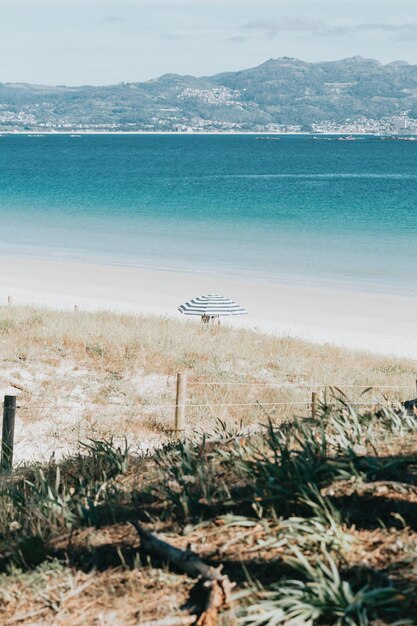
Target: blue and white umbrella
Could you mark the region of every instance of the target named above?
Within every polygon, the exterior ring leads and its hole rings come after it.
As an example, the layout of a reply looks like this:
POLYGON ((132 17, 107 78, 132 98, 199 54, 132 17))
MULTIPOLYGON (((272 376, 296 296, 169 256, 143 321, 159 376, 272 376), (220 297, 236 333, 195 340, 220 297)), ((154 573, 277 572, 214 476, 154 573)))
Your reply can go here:
POLYGON ((178 309, 183 314, 188 315, 201 316, 204 322, 212 318, 223 316, 240 315, 247 314, 247 311, 235 302, 223 296, 215 294, 208 294, 193 299, 180 306, 178 309))

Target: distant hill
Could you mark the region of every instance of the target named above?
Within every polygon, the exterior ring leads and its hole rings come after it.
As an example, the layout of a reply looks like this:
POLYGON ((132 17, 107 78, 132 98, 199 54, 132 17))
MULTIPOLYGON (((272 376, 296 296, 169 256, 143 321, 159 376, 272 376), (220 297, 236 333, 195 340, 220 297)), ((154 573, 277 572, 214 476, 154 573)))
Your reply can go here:
POLYGON ((256 67, 236 72, 228 72, 208 77, 198 77, 166 74, 156 79, 140 83, 125 83, 107 86, 53 87, 25 84, 0 83, 0 130, 72 129, 135 130, 186 130, 190 128, 202 130, 272 130, 277 126, 296 125, 307 129, 311 124, 326 121, 341 123, 350 118, 368 118, 379 119, 407 112, 410 118, 417 118, 417 67, 400 61, 384 65, 376 60, 356 57, 331 62, 309 63, 296 59, 283 57, 278 59, 271 59, 256 67))

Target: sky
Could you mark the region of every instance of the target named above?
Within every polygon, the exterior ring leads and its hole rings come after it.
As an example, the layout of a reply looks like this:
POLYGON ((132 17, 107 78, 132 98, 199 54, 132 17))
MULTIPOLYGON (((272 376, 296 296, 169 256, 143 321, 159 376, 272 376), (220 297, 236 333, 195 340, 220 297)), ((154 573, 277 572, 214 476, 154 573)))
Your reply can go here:
POLYGON ((169 72, 201 76, 255 66, 271 58, 286 56, 312 61, 333 60, 358 55, 375 58, 383 62, 402 60, 417 64, 417 0, 296 0, 289 1, 273 0, 0 0, 0 82, 25 82, 54 85, 104 84, 147 80, 169 72))

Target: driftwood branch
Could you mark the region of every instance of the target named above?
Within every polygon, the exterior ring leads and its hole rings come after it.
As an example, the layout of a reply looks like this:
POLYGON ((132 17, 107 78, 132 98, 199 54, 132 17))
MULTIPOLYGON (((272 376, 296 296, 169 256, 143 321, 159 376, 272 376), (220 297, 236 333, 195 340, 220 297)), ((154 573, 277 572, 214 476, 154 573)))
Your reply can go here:
POLYGON ((139 624, 138 626, 188 626, 196 623, 196 616, 192 615, 190 616, 178 617, 170 617, 159 620, 148 622, 144 622, 139 624))
MULTIPOLYGON (((196 624, 198 626, 216 626, 219 612, 224 609, 226 610, 231 609, 231 591, 233 587, 233 582, 232 584, 226 575, 221 581, 207 581, 203 584, 208 591, 206 606, 196 624)), ((233 617, 231 615, 227 623, 234 623, 233 617)))
POLYGON ((363 491, 372 491, 380 489, 382 487, 391 488, 392 490, 404 493, 405 492, 417 493, 417 486, 409 483, 394 481, 387 481, 381 480, 368 483, 363 483, 359 486, 358 490, 363 491))
POLYGON ((189 550, 183 550, 171 545, 148 531, 138 522, 132 522, 139 535, 141 542, 141 548, 146 552, 157 557, 192 577, 200 579, 208 593, 204 611, 196 622, 197 626, 216 626, 219 612, 231 608, 231 591, 234 586, 226 575, 221 574, 221 566, 217 568, 208 565, 201 560, 198 555, 189 550))

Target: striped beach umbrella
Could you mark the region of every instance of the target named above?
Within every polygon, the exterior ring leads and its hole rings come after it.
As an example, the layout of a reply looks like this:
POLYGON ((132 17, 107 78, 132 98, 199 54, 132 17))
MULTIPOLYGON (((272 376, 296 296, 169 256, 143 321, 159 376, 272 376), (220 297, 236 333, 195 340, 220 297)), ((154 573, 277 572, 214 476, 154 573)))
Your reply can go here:
POLYGON ((200 296, 189 301, 178 307, 178 310, 185 315, 201 316, 203 322, 207 323, 215 318, 219 318, 221 316, 226 316, 247 314, 247 311, 235 302, 223 296, 215 294, 210 294, 206 295, 200 296))

